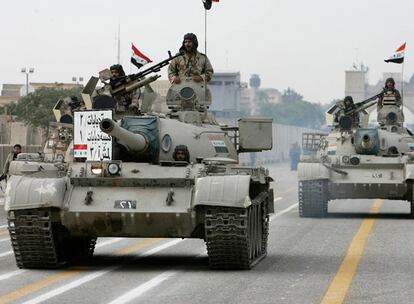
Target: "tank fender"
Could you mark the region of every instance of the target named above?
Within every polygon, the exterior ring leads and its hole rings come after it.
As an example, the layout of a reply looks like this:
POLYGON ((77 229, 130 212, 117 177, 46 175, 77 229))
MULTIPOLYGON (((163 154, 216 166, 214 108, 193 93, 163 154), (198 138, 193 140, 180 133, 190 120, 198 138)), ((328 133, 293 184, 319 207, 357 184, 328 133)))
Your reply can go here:
POLYGON ((330 173, 329 169, 324 166, 320 163, 316 163, 300 162, 298 165, 297 171, 298 175, 298 180, 303 180, 324 179, 329 179, 330 177, 330 173))
POLYGON ((64 197, 66 190, 66 183, 65 178, 36 178, 25 176, 11 175, 7 183, 5 201, 5 211, 31 208, 48 207, 55 207, 62 208, 63 206, 64 197))
POLYGON ((205 205, 214 206, 237 207, 246 208, 251 205, 251 199, 249 195, 250 175, 230 175, 228 176, 210 176, 198 178, 195 185, 194 206, 205 205))
POLYGON ((405 169, 405 180, 409 180, 410 179, 414 180, 414 164, 406 164, 405 169))

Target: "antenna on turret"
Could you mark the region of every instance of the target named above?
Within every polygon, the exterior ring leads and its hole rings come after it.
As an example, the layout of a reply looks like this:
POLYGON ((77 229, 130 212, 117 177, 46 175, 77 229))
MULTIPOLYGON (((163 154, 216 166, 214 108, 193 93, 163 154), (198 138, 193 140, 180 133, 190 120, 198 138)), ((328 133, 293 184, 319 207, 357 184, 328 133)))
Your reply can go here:
POLYGON ((117 63, 120 64, 120 22, 118 25, 117 45, 117 63))

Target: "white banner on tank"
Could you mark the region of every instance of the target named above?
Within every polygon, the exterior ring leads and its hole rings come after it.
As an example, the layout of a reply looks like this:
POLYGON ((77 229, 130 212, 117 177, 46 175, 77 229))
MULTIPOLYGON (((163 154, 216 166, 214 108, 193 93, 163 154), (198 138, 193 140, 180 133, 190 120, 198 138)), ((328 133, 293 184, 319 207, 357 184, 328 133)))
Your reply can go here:
POLYGON ((104 118, 108 118, 112 119, 112 110, 93 110, 89 111, 84 111, 74 112, 74 158, 84 158, 89 161, 94 161, 111 160, 112 156, 112 137, 100 130, 100 123, 104 118))

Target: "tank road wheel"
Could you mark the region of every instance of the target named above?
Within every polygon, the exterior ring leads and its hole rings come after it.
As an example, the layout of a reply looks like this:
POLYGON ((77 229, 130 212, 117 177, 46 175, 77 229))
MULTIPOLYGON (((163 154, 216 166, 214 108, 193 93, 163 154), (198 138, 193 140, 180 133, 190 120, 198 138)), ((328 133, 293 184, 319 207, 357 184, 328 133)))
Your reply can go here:
POLYGON ((205 235, 209 259, 210 267, 214 269, 250 269, 263 258, 267 255, 267 244, 269 221, 269 217, 267 211, 267 201, 268 195, 266 192, 262 192, 253 200, 251 205, 247 208, 217 207, 208 207, 205 216, 205 235))
POLYGON ((56 268, 60 266, 65 262, 63 258, 62 246, 63 236, 60 228, 56 224, 58 223, 52 223, 52 210, 48 208, 41 208, 37 209, 28 209, 24 210, 10 211, 8 215, 8 227, 17 265, 20 268, 56 268))
POLYGON ((298 189, 299 207, 299 213, 300 217, 317 217, 319 218, 327 216, 328 206, 328 184, 327 180, 318 179, 320 180, 314 180, 300 181, 298 189))

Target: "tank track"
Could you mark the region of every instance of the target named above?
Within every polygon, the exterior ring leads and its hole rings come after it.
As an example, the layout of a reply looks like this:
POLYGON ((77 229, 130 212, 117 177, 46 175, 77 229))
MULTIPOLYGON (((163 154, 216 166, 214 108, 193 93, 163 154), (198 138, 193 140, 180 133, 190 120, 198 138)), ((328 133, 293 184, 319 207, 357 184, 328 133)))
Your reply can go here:
POLYGON ((411 195, 409 196, 410 198, 410 215, 409 215, 411 219, 414 219, 414 183, 412 180, 409 185, 408 189, 411 189, 411 195))
POLYGON ((62 267, 68 260, 78 260, 92 256, 96 241, 96 238, 71 238, 60 222, 51 220, 53 216, 56 212, 49 208, 39 208, 37 209, 30 209, 10 211, 8 215, 8 227, 17 266, 20 268, 41 268, 48 269, 62 267))
POLYGON ((250 269, 262 259, 266 256, 269 225, 269 218, 267 210, 266 200, 268 196, 266 192, 262 192, 252 203, 248 208, 216 207, 208 207, 205 216, 205 235, 209 259, 210 267, 214 269, 250 269))
POLYGON ((299 213, 300 217, 315 217, 319 218, 326 217, 328 210, 328 184, 327 180, 320 179, 314 180, 300 181, 298 187, 299 209, 299 213))

